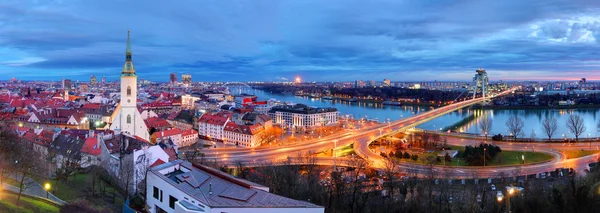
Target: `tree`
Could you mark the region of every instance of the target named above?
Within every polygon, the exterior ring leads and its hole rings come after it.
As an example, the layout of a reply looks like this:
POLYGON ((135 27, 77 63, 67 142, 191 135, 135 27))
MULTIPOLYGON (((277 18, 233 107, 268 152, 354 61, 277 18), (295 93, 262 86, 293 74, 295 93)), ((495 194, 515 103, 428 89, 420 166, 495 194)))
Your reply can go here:
POLYGON ((506 123, 508 130, 515 138, 516 139, 520 135, 522 134, 522 130, 524 126, 524 123, 522 119, 520 119, 517 115, 514 115, 510 116, 506 123))
POLYGON ((419 157, 417 156, 419 155, 413 154, 411 158, 413 161, 417 161, 419 157))
POLYGON ((547 117, 543 120, 542 124, 542 128, 548 139, 550 142, 553 136, 557 131, 558 128, 557 119, 553 117, 547 117))
MULTIPOLYGON (((146 149, 144 149, 142 154, 139 155, 135 161, 135 179, 133 184, 137 184, 137 189, 135 191, 140 192, 145 194, 147 185, 147 178, 149 171, 150 173, 152 163, 157 160, 159 158, 153 159, 152 155, 153 154, 146 149)), ((146 197, 148 196, 143 196, 144 202, 145 203, 146 201, 146 197)))
POLYGON ((383 173, 387 176, 389 183, 389 194, 393 201, 394 193, 394 178, 398 171, 398 161, 395 159, 386 159, 384 160, 384 164, 383 173))
POLYGON ((449 163, 453 162, 452 161, 452 159, 448 153, 446 153, 444 157, 445 161, 449 163))
POLYGON ((573 114, 571 114, 568 118, 566 122, 566 125, 567 127, 575 137, 577 143, 579 137, 582 133, 586 131, 586 126, 585 126, 583 118, 581 116, 573 114))
POLYGON ((408 159, 412 158, 411 157, 410 152, 409 154, 407 150, 405 153, 404 151, 404 155, 403 158, 408 159))
POLYGON ((17 200, 17 206, 23 193, 29 185, 33 184, 33 180, 29 176, 40 176, 45 173, 43 163, 39 157, 43 155, 33 148, 33 143, 22 139, 8 129, 2 129, 0 132, 0 159, 3 163, 2 173, 8 172, 7 169, 15 173, 15 179, 18 183, 19 190, 17 200))
POLYGON ((486 115, 478 122, 479 127, 484 135, 485 135, 485 139, 487 140, 488 135, 492 128, 492 119, 490 118, 486 115))
POLYGON ((532 129, 530 136, 530 140, 533 141, 535 141, 537 137, 537 136, 534 130, 532 129))
POLYGON ((258 133, 259 144, 270 143, 283 134, 283 129, 279 128, 281 127, 274 126, 273 127, 267 128, 262 132, 259 135, 258 133))

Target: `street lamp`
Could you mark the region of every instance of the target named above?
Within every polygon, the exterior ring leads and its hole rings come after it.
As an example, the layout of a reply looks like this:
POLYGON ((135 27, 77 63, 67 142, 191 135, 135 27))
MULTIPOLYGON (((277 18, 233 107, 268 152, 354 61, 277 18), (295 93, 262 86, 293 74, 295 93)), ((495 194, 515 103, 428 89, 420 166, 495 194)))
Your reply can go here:
MULTIPOLYGON (((380 136, 379 134, 380 140, 381 140, 382 130, 384 129, 380 128, 379 127, 380 136)), ((380 141, 379 145, 380 143, 380 152, 381 150, 381 143, 383 142, 380 141)))
POLYGON ((44 189, 45 189, 47 193, 46 194, 47 199, 49 196, 49 191, 51 188, 51 187, 50 183, 45 183, 44 185, 44 189))
MULTIPOLYGON (((511 212, 510 199, 515 193, 520 192, 524 189, 520 187, 515 187, 511 185, 512 186, 506 186, 507 193, 506 198, 506 212, 509 213, 511 212)), ((497 200, 498 202, 502 202, 504 199, 504 197, 500 192, 497 196, 497 200)))
POLYGON ((336 139, 337 140, 333 140, 334 144, 333 154, 334 160, 334 168, 335 172, 337 170, 336 163, 336 152, 337 144, 338 140, 336 139))
POLYGON ((486 159, 485 154, 486 156, 486 148, 483 148, 484 153, 483 156, 483 165, 485 168, 485 163, 486 159))

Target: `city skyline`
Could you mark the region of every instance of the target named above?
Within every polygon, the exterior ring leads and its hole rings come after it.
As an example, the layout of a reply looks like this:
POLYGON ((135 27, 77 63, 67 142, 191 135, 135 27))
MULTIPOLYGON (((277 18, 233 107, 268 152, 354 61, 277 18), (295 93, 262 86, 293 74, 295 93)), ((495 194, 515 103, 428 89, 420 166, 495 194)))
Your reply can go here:
POLYGON ((83 3, 72 1, 39 3, 11 1, 0 4, 4 20, 0 25, 0 73, 23 80, 59 80, 67 76, 74 80, 89 80, 89 75, 106 76, 109 81, 118 80, 125 31, 131 29, 138 70, 149 81, 167 81, 169 73, 192 74, 195 81, 285 81, 301 75, 304 81, 352 81, 358 79, 389 79, 396 81, 464 80, 469 78, 475 69, 482 67, 494 74, 494 80, 577 80, 582 77, 592 80, 600 79, 595 73, 599 25, 598 10, 600 3, 589 1, 557 1, 552 2, 522 1, 473 1, 379 2, 375 3, 351 2, 344 4, 335 1, 321 2, 292 2, 264 1, 256 3, 222 2, 209 5, 191 3, 185 7, 167 4, 144 5, 126 2, 114 2, 107 4, 83 3), (229 12, 222 12, 224 8, 230 8, 229 12))

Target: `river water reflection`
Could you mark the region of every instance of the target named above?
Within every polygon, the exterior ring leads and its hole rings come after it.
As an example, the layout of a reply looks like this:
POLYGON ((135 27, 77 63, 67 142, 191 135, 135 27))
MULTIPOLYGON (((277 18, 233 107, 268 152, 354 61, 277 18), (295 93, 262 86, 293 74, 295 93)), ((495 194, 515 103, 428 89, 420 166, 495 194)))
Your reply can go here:
MULTIPOLYGON (((542 121, 547 117, 556 117, 558 125, 558 131, 552 138, 574 137, 567 128, 565 122, 570 114, 579 114, 584 120, 586 131, 579 137, 600 137, 598 133, 597 125, 600 113, 600 109, 532 109, 520 110, 488 109, 484 110, 471 108, 467 108, 450 113, 439 117, 416 127, 429 130, 441 130, 445 131, 449 130, 477 134, 482 134, 477 123, 483 116, 489 116, 494 121, 489 135, 498 134, 507 135, 508 131, 506 127, 506 122, 510 116, 515 114, 524 120, 525 126, 522 137, 531 137, 532 133, 538 138, 547 138, 542 129, 542 121)), ((335 107, 340 111, 340 115, 348 115, 355 118, 367 117, 369 119, 377 119, 383 123, 388 119, 393 121, 409 117, 426 111, 432 109, 431 107, 417 106, 388 106, 377 103, 363 103, 329 100, 289 95, 284 95, 274 94, 258 90, 254 90, 255 95, 259 96, 260 100, 273 98, 282 101, 305 104, 310 106, 319 107, 335 107)))

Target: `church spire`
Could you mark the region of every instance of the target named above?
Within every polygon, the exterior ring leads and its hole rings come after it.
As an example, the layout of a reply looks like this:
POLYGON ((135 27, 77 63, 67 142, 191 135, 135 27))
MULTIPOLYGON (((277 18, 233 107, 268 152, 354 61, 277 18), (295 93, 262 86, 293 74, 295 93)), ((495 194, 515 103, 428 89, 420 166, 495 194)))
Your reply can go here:
POLYGON ((127 40, 126 47, 126 60, 122 70, 122 76, 135 76, 136 72, 132 62, 132 53, 130 39, 130 31, 128 30, 127 40))
POLYGON ((132 52, 131 48, 130 37, 130 31, 128 30, 127 40, 126 47, 126 59, 127 61, 131 61, 132 52))

